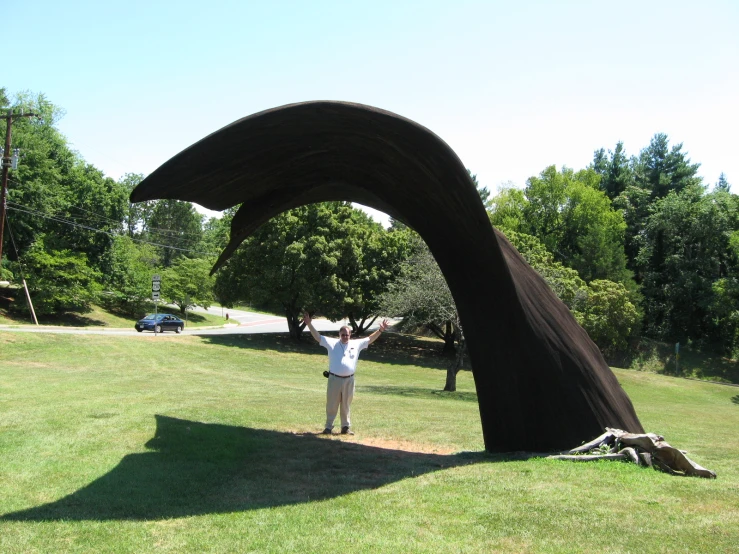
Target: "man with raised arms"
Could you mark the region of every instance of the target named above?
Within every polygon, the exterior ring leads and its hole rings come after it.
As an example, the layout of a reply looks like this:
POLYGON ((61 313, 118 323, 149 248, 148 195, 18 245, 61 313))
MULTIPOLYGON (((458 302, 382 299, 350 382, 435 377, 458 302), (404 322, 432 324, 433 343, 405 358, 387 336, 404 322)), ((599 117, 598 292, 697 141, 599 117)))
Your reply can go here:
POLYGON ((380 324, 379 328, 367 338, 351 340, 351 329, 346 326, 341 326, 339 339, 326 337, 318 333, 312 323, 312 319, 308 313, 304 311, 304 320, 313 338, 328 351, 329 364, 326 406, 326 422, 323 434, 331 434, 337 412, 340 407, 341 433, 351 435, 355 434, 351 429, 350 410, 355 388, 354 374, 356 370, 359 353, 375 341, 388 326, 388 322, 385 318, 380 324))

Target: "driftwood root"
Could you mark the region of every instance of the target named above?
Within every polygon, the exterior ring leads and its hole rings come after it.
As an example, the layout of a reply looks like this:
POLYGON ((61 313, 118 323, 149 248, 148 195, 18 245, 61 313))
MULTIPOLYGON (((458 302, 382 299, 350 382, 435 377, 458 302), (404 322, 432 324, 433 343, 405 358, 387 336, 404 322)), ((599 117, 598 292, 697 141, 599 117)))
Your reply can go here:
POLYGON ((716 473, 701 466, 687 457, 686 453, 669 445, 662 436, 653 433, 635 434, 618 429, 606 428, 606 432, 600 436, 576 448, 556 455, 547 456, 551 459, 578 461, 609 460, 622 460, 664 471, 674 475, 693 476, 708 478, 716 478, 716 473))

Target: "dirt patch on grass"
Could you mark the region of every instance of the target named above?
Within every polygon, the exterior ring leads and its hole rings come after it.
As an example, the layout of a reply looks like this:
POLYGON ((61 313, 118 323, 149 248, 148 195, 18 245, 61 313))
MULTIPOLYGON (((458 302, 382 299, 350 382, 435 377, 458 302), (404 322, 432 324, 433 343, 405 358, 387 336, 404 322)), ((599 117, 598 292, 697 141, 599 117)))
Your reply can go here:
POLYGON ((355 440, 359 443, 368 446, 419 453, 451 454, 456 451, 454 448, 406 441, 388 439, 372 438, 355 440))
POLYGON ((453 454, 456 450, 453 448, 430 444, 426 444, 409 441, 391 439, 375 438, 360 438, 353 436, 344 439, 361 445, 392 450, 417 453, 442 454, 443 455, 453 454))
POLYGON ((352 436, 342 435, 335 429, 333 433, 330 437, 326 436, 319 432, 300 430, 293 430, 289 432, 295 435, 313 435, 323 437, 329 440, 340 440, 349 442, 360 445, 397 451, 412 453, 434 454, 447 455, 457 452, 457 449, 450 447, 402 440, 373 437, 365 437, 357 435, 352 436))

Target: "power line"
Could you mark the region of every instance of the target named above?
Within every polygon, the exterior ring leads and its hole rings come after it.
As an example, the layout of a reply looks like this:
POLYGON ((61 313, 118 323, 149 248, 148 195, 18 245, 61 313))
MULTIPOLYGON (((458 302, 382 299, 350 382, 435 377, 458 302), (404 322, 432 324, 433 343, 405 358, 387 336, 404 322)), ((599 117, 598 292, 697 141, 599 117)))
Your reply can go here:
MULTIPOLYGON (((63 218, 45 214, 36 210, 28 209, 24 209, 15 203, 9 202, 8 209, 19 212, 40 217, 70 226, 81 228, 106 235, 114 238, 127 235, 119 233, 114 233, 97 228, 88 226, 72 221, 63 218)), ((154 246, 180 251, 211 256, 219 255, 217 253, 203 252, 190 249, 182 248, 164 244, 155 243, 131 237, 128 237, 133 241, 154 246)))
MULTIPOLYGON (((169 229, 160 228, 147 226, 146 228, 148 232, 154 231, 154 234, 177 236, 197 236, 199 233, 185 232, 181 232, 169 229)), ((122 223, 118 220, 112 219, 94 212, 72 204, 68 204, 68 208, 73 208, 92 215, 103 221, 114 223, 118 226, 122 223)), ((21 183, 15 179, 11 179, 10 182, 18 187, 21 183)), ((15 203, 9 201, 7 203, 22 206, 21 204, 15 203)), ((70 216, 74 216, 74 214, 70 214, 70 216)))

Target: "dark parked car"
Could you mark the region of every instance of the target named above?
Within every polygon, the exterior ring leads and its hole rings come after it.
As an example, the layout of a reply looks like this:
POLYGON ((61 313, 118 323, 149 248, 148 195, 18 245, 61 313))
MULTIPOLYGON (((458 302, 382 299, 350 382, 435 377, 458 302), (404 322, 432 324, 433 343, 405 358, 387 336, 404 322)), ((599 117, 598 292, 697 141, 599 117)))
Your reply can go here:
POLYGON ((185 325, 184 321, 173 315, 169 314, 150 314, 138 321, 135 325, 135 329, 139 332, 146 330, 154 331, 158 333, 169 330, 173 330, 179 333, 183 330, 185 325))

